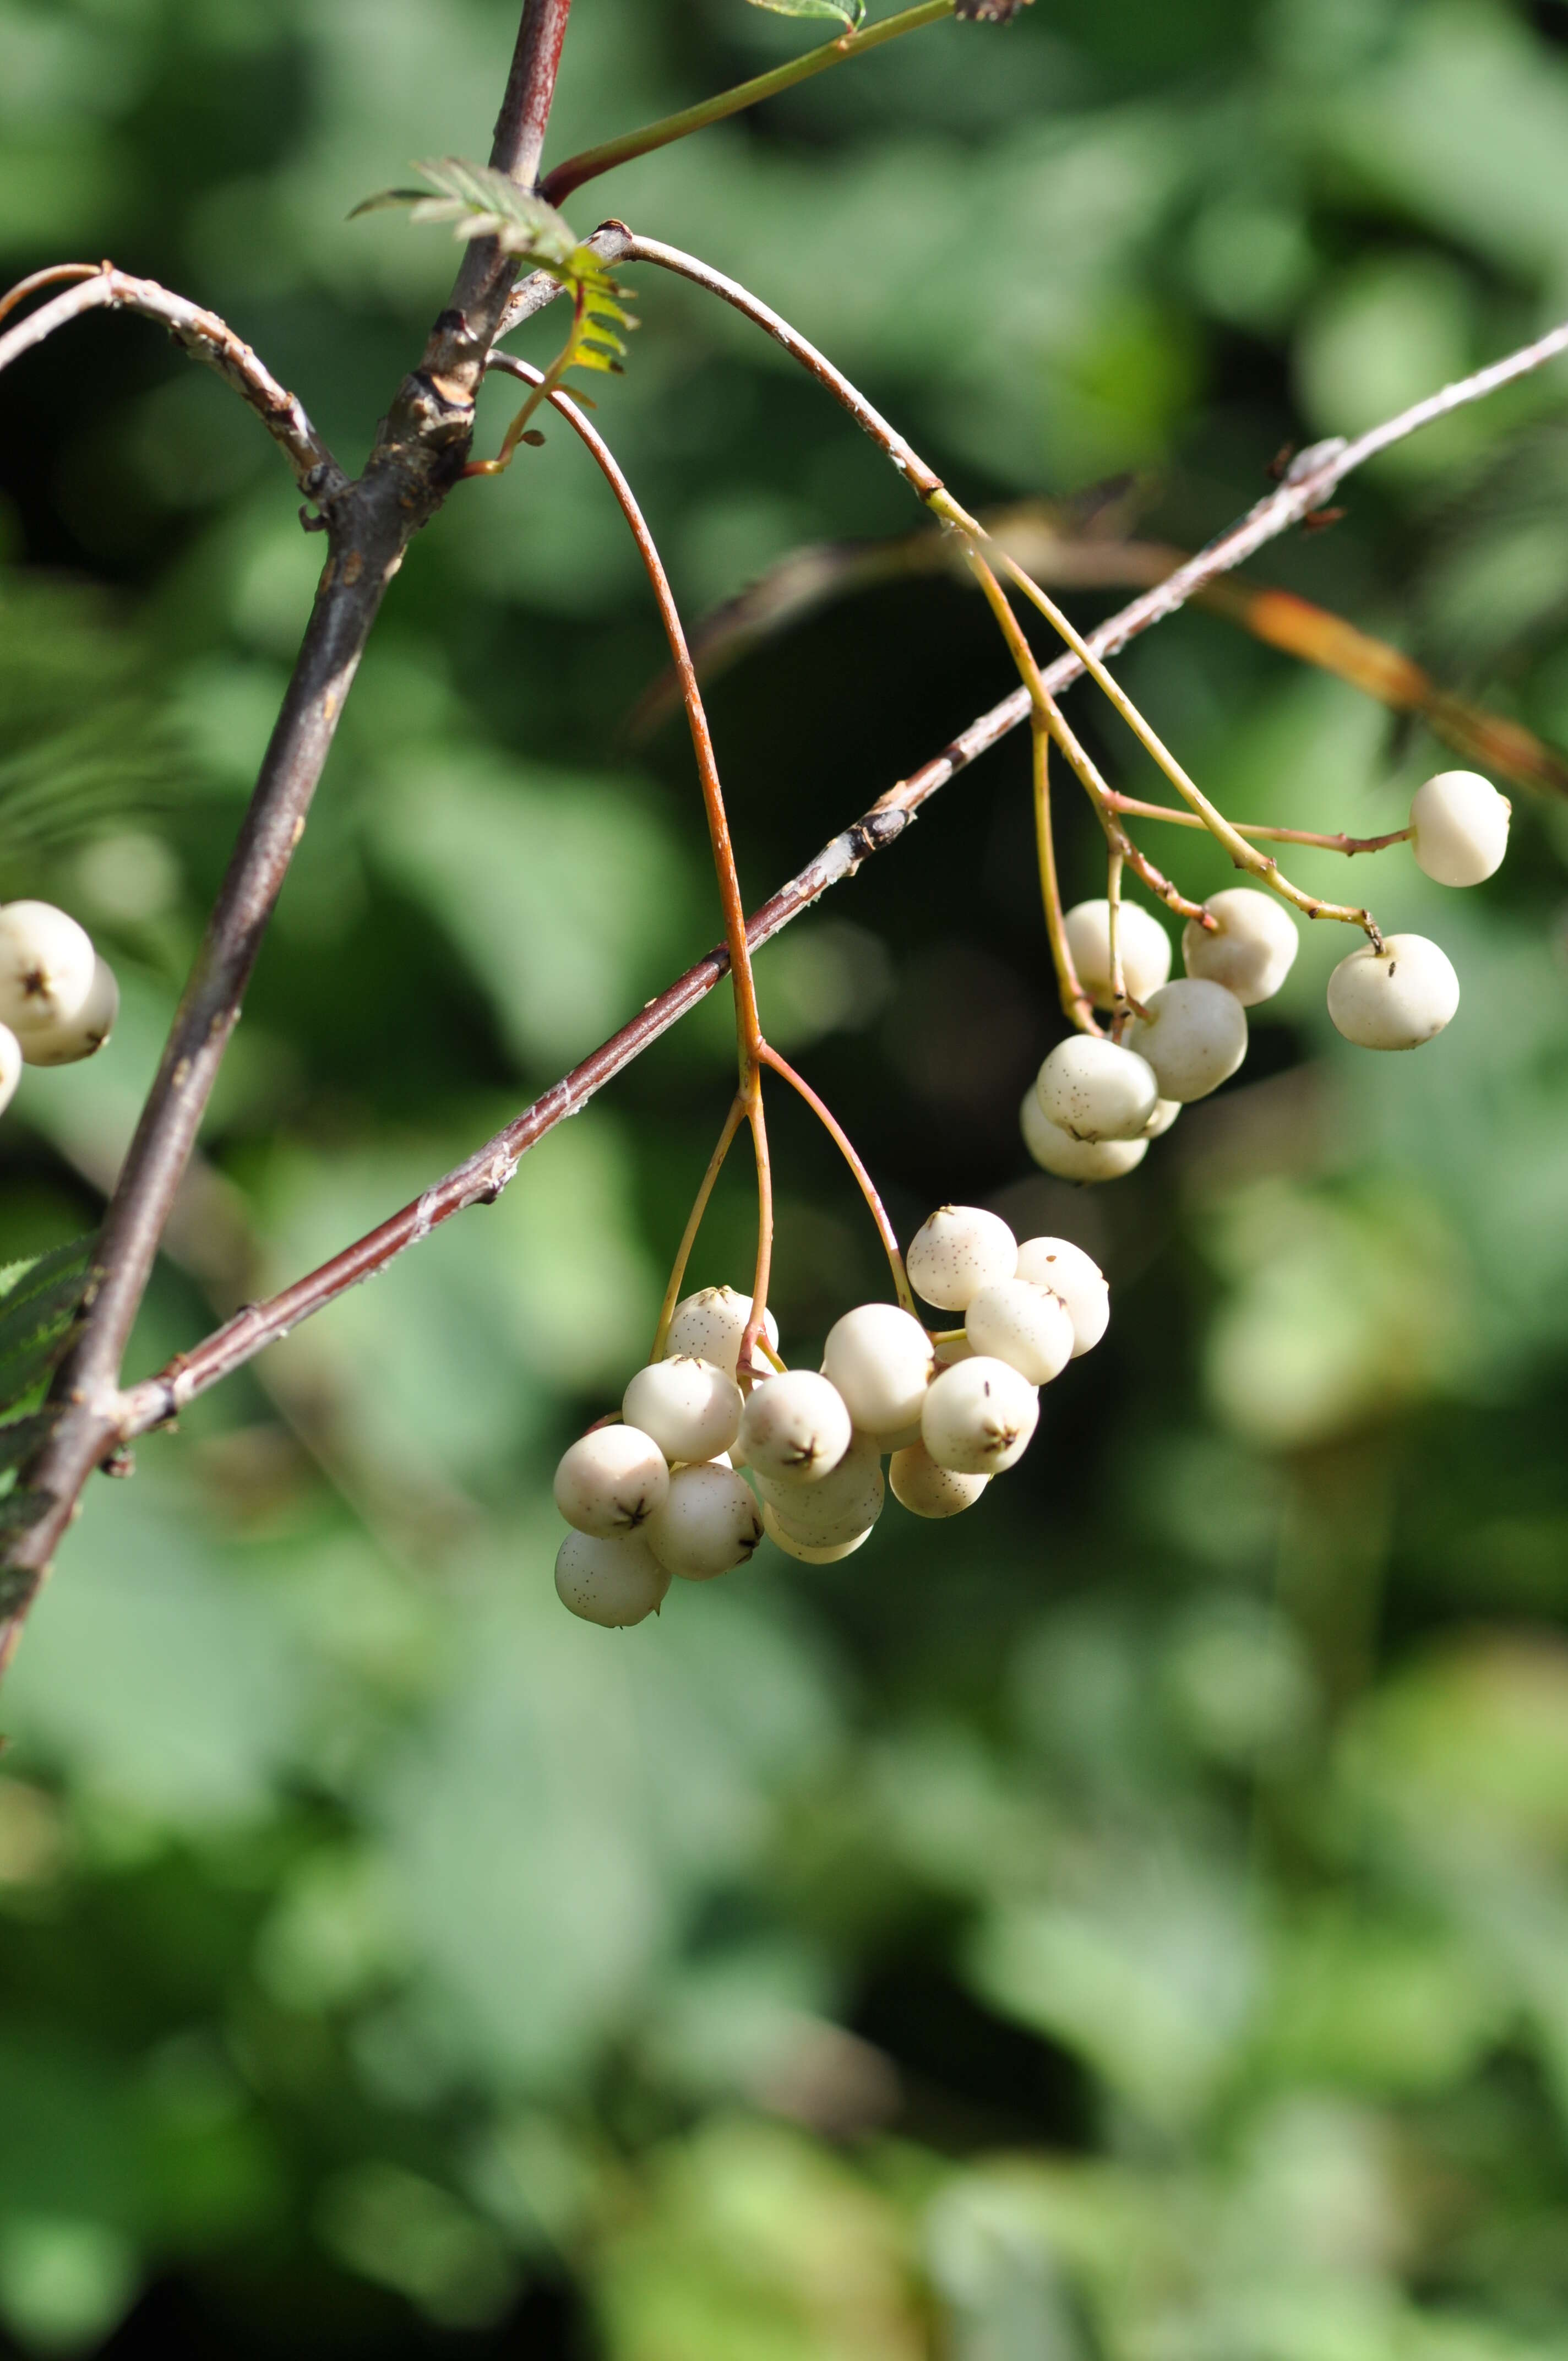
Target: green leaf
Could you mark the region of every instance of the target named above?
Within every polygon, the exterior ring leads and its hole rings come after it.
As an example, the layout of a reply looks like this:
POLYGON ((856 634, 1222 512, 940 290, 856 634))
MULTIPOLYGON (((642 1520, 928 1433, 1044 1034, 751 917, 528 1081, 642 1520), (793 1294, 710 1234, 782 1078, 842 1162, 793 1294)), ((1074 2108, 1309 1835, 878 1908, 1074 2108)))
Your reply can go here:
POLYGON ((435 192, 391 188, 366 200, 354 208, 348 218, 391 205, 409 203, 415 223, 452 221, 457 239, 494 236, 505 251, 532 260, 562 278, 572 277, 579 242, 562 214, 494 168, 450 157, 416 161, 414 168, 435 192))
POLYGON ((865 0, 750 0, 750 4, 781 15, 796 17, 834 20, 851 31, 859 30, 865 15, 865 0))
POLYGON ((0 1424, 0 1473, 20 1467, 41 1445, 55 1422, 57 1412, 53 1409, 26 1415, 0 1424))
POLYGON ((87 1283, 95 1235, 89 1235, 0 1275, 0 1410, 11 1408, 37 1386, 52 1367, 71 1327, 87 1283))

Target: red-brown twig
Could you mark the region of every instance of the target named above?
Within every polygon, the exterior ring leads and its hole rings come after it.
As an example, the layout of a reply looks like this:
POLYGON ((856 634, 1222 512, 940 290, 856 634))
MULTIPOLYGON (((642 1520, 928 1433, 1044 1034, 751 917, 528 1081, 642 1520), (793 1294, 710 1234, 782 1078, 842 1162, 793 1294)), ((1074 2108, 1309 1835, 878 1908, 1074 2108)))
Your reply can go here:
MULTIPOLYGON (((467 1207, 497 1199, 529 1150, 589 1100, 702 1001, 728 972, 728 956, 718 948, 697 962, 518 1117, 411 1202, 269 1300, 247 1308, 160 1372, 123 1393, 104 1444, 131 1437, 174 1418, 181 1408, 467 1207)), ((1113 653, 1179 609, 1210 581, 1238 566, 1323 501, 1354 467, 1409 432, 1568 350, 1568 326, 1417 405, 1355 442, 1319 445, 1299 456, 1284 481, 1221 536, 1085 636, 1097 654, 1113 653)), ((1031 715, 1031 692, 1021 686, 980 716, 928 763, 891 788, 751 917, 746 938, 753 952, 871 857, 897 840, 924 804, 1031 715)), ((1083 667, 1069 651, 1040 669, 1041 685, 1055 697, 1082 674, 1083 667)))
POLYGON ((0 319, 28 293, 67 275, 78 281, 0 335, 0 371, 65 325, 97 309, 127 310, 160 323, 185 351, 214 370, 249 403, 288 456, 301 489, 315 501, 325 502, 344 489, 347 479, 296 397, 278 383, 253 350, 219 316, 151 281, 104 265, 60 265, 20 281, 0 302, 0 319))
MULTIPOLYGON (((155 1257, 267 928, 381 598, 413 534, 436 511, 468 452, 475 387, 516 280, 516 265, 488 240, 469 242, 451 303, 435 321, 421 364, 394 398, 362 478, 312 494, 325 502, 329 554, 303 642, 238 840, 100 1233, 78 1333, 50 1389, 55 1419, 43 1447, 21 1472, 14 1499, 36 1510, 31 1522, 15 1521, 0 1542, 0 1672, 92 1471, 118 1441, 121 1363, 155 1257)), ((109 271, 73 286, 0 337, 0 366, 94 303, 148 309, 254 401, 297 465, 334 464, 301 412, 222 322, 146 283, 109 271)), ((530 186, 535 176, 570 0, 524 0, 511 76, 492 159, 530 186)))

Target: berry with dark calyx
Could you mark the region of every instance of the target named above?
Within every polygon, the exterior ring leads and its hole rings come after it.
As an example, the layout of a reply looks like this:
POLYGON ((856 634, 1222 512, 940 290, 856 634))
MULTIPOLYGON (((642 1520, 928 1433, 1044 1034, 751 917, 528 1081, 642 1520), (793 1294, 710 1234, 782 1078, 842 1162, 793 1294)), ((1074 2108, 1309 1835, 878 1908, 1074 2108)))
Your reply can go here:
POLYGON ((1051 1290, 1065 1305, 1074 1331, 1073 1357, 1081 1356, 1102 1339, 1110 1322, 1109 1290, 1102 1273, 1088 1254, 1067 1239, 1039 1236, 1020 1243, 1017 1277, 1051 1290))
POLYGON ((1159 1094, 1152 1070, 1141 1057, 1098 1035, 1075 1034, 1055 1046, 1040 1068, 1035 1085, 1041 1107, 1049 1121, 1076 1139, 1091 1142, 1139 1137, 1153 1113, 1159 1094))
POLYGON ((1205 978, 1188 976, 1163 986, 1145 1003, 1146 1016, 1129 1026, 1124 1041, 1153 1069, 1160 1097, 1188 1104, 1209 1094, 1240 1067, 1247 1049, 1247 1021, 1240 1001, 1223 986, 1205 978))
POLYGON ((1128 1141, 1087 1142, 1076 1139, 1047 1119, 1041 1108, 1035 1088, 1031 1085, 1022 1103, 1020 1119, 1024 1141, 1033 1159, 1047 1172, 1067 1180, 1098 1183, 1123 1177, 1143 1159, 1148 1146, 1147 1136, 1128 1141))
MULTIPOLYGON (((751 1297, 726 1285, 707 1288, 683 1300, 676 1307, 666 1339, 666 1355, 693 1356, 710 1361, 735 1378, 740 1345, 752 1309, 751 1297)), ((762 1334, 775 1352, 778 1345, 778 1328, 771 1312, 764 1311, 762 1334)))
POLYGON ((938 1208, 915 1234, 905 1258, 910 1285, 924 1301, 942 1310, 963 1312, 978 1288, 992 1279, 1013 1276, 1017 1245, 1006 1223, 983 1209, 948 1204, 938 1208))
POLYGON ((672 1579, 640 1535, 604 1537, 572 1532, 565 1537, 557 1555, 554 1577, 557 1595, 572 1614, 610 1629, 636 1624, 658 1609, 672 1579))
POLYGON ((977 1355, 939 1373, 927 1392, 922 1414, 922 1434, 926 1449, 938 1465, 959 1473, 993 1475, 1013 1466, 1027 1446, 1038 1420, 1037 1389, 1009 1365, 992 1356, 977 1355))
POLYGON ((667 1572, 689 1580, 707 1580, 728 1572, 749 1560, 761 1539, 762 1528, 755 1499, 741 1477, 729 1468, 708 1462, 692 1462, 678 1467, 671 1473, 665 1498, 646 1522, 645 1536, 649 1548, 667 1572))
POLYGON ((894 1454, 888 1467, 888 1482, 895 1499, 909 1511, 925 1519, 944 1519, 974 1505, 991 1480, 987 1475, 960 1473, 937 1464, 920 1440, 894 1454))
POLYGON ((770 1503, 763 1501, 761 1511, 763 1528, 767 1535, 784 1553, 802 1563, 822 1565, 839 1562, 857 1551, 869 1537, 872 1528, 868 1526, 847 1540, 826 1544, 808 1543, 787 1530, 770 1503))
POLYGON ((613 1423, 593 1430, 570 1446, 559 1462, 554 1477, 554 1499, 563 1517, 580 1532, 602 1538, 636 1532, 663 1502, 670 1482, 668 1466, 656 1444, 644 1432, 625 1424, 613 1423))
POLYGON ((821 1371, 841 1395, 855 1428, 881 1438, 917 1422, 926 1389, 936 1365, 929 1338, 918 1321, 897 1305, 869 1302, 843 1315, 828 1333, 821 1371))
MULTIPOLYGON (((1117 937, 1126 995, 1141 1003, 1169 978, 1171 963, 1171 942, 1163 926, 1139 905, 1123 899, 1118 906, 1117 937)), ((1113 1008, 1109 900, 1102 898, 1083 901, 1066 912, 1064 925, 1068 948, 1080 982, 1098 1008, 1113 1008)))
POLYGON ((117 982, 110 964, 98 956, 92 986, 82 1007, 71 1016, 27 1023, 19 1027, 18 1037, 26 1062, 36 1066, 48 1067, 77 1062, 93 1055, 106 1044, 118 1016, 120 998, 117 982))
POLYGON ((1218 922, 1215 930, 1207 930, 1196 920, 1189 920, 1182 934, 1183 959, 1188 975, 1214 982, 1233 994, 1245 1008, 1262 1003, 1279 992, 1297 956, 1299 941, 1298 927, 1286 907, 1274 896, 1249 887, 1233 887, 1210 896, 1204 906, 1218 922))
POLYGON ((716 1364, 679 1353, 639 1369, 628 1386, 622 1404, 624 1420, 651 1435, 669 1462, 705 1461, 716 1458, 735 1441, 744 1402, 737 1381, 716 1364))
POLYGON ((1410 807, 1411 846, 1417 863, 1435 882, 1456 888, 1475 884, 1491 876, 1499 867, 1507 851, 1511 813, 1511 804, 1484 777, 1472 772, 1452 771, 1435 774, 1416 790, 1410 807))
POLYGON ((751 1391, 744 1407, 738 1439, 747 1465, 761 1476, 805 1486, 822 1479, 839 1463, 850 1445, 852 1422, 841 1396, 828 1379, 816 1372, 796 1369, 762 1380, 751 1391))
POLYGON ((1454 970, 1441 947, 1415 934, 1387 937, 1381 950, 1369 942, 1339 963, 1330 976, 1327 993, 1329 1016, 1343 1036, 1357 1045, 1377 1050, 1407 1050, 1424 1044, 1444 1029, 1458 1007, 1461 989, 1454 970))
POLYGON ((837 1466, 819 1481, 806 1485, 784 1481, 753 1471, 759 1496, 795 1537, 816 1546, 845 1541, 873 1524, 884 1506, 884 1484, 876 1439, 857 1433, 837 1466))
POLYGON ((1073 1356, 1076 1333, 1065 1302, 1047 1289, 1016 1278, 990 1285, 975 1294, 966 1315, 966 1332, 976 1354, 1003 1360, 1036 1387, 1055 1380, 1073 1356))
POLYGON ((96 980, 97 958, 90 938, 75 919, 46 902, 23 899, 0 907, 0 1019, 20 1037, 31 1027, 70 1025, 85 1009, 96 980))

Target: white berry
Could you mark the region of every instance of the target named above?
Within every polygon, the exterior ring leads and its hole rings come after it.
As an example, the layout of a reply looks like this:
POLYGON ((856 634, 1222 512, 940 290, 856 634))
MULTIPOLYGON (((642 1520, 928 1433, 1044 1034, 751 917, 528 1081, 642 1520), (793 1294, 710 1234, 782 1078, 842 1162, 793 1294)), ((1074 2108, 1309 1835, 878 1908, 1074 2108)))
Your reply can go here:
POLYGON ((944 1339, 935 1346, 935 1358, 938 1368, 950 1366, 972 1356, 973 1348, 964 1332, 960 1329, 957 1334, 944 1339))
POLYGON ((1299 939, 1297 925, 1287 908, 1272 895, 1248 887, 1233 887, 1210 896, 1204 906, 1218 922, 1215 931, 1208 931, 1196 919, 1188 921, 1182 936, 1182 954, 1187 975, 1216 983, 1233 994, 1245 1008, 1273 997, 1282 986, 1297 955, 1299 939))
MULTIPOLYGON (((1162 925, 1140 906, 1122 900, 1117 910, 1117 941, 1126 994, 1140 1002, 1168 980, 1171 965, 1171 943, 1162 925)), ((1079 981, 1099 1008, 1113 1007, 1109 901, 1103 898, 1079 903, 1066 913, 1064 932, 1079 981)))
POLYGON ((1157 1101, 1154 1111, 1140 1136, 1146 1141, 1160 1137, 1170 1128, 1181 1112, 1181 1103, 1173 1099, 1161 1098, 1157 1101))
POLYGON ((26 1063, 42 1067, 77 1062, 96 1053, 107 1041, 119 1014, 120 994, 112 967, 101 957, 96 957, 93 980, 84 1002, 73 1016, 25 1021, 18 1019, 16 1028, 26 1063))
POLYGON ((1380 952, 1370 942, 1340 962, 1330 975, 1327 995, 1329 1015, 1343 1036, 1360 1046, 1379 1050, 1405 1050, 1422 1045, 1446 1027, 1459 1005, 1460 987, 1453 967, 1439 946, 1415 934, 1387 937, 1380 952))
POLYGON ((583 1532, 603 1538, 635 1532, 664 1500, 670 1480, 668 1466, 655 1442, 644 1433, 629 1425, 616 1423, 595 1429, 571 1445, 559 1462, 554 1477, 554 1501, 566 1521, 583 1532))
POLYGON ((96 955, 87 932, 66 913, 42 901, 22 900, 0 907, 0 1019, 20 1036, 31 1026, 69 1024, 81 1016, 95 982, 96 955))
POLYGON ((939 1373, 927 1392, 922 1414, 922 1433, 926 1449, 938 1465, 959 1473, 992 1475, 1011 1467, 1024 1453, 1038 1421, 1037 1389, 1004 1361, 979 1354, 939 1373))
POLYGON ((923 1300, 941 1309, 962 1312, 978 1288, 992 1279, 1014 1275, 1017 1245, 1006 1223, 983 1209, 948 1204, 938 1208, 914 1235, 905 1260, 910 1284, 923 1300))
POLYGON ((850 1442, 851 1420, 841 1396, 828 1379, 813 1371, 796 1369, 762 1380, 747 1398, 738 1438, 746 1463, 761 1474, 806 1485, 822 1479, 840 1462, 850 1442))
POLYGON ((1416 790, 1410 806, 1411 844, 1417 864, 1434 881, 1455 888, 1475 884, 1491 876, 1500 865, 1508 847, 1511 805, 1486 779, 1475 772, 1451 771, 1433 775, 1416 790))
POLYGON ((804 1486, 754 1472, 759 1495, 794 1537, 812 1545, 836 1545, 870 1528, 883 1510, 885 1490, 876 1438, 856 1433, 838 1466, 819 1481, 804 1486))
POLYGON ((1080 1142, 1049 1121, 1042 1111, 1033 1085, 1025 1095, 1021 1110, 1021 1126, 1025 1143, 1033 1159, 1047 1171, 1066 1180, 1101 1182, 1121 1177, 1135 1167, 1147 1152, 1147 1137, 1129 1141, 1080 1142))
POLYGON ((734 1378, 715 1364, 686 1355, 674 1355, 638 1370, 626 1389, 622 1406, 625 1422, 649 1434, 670 1462, 708 1461, 726 1451, 737 1436, 743 1405, 741 1392, 734 1378))
POLYGON ((1163 986, 1144 1004, 1147 1014, 1127 1028, 1126 1042, 1152 1067, 1161 1097, 1187 1104, 1209 1094, 1240 1067, 1247 1048, 1247 1020, 1240 1001, 1222 985, 1201 977, 1186 977, 1163 986))
POLYGON ((966 1312, 966 1333, 976 1354, 1002 1359, 1036 1386, 1050 1382, 1063 1370, 1073 1355, 1076 1332, 1064 1301, 1046 1288, 1016 1278, 990 1285, 977 1292, 966 1312))
POLYGON ((894 1454, 889 1464, 888 1481, 896 1499, 909 1511, 925 1519, 941 1519, 957 1513, 972 1505, 981 1496, 991 1479, 984 1474, 964 1474, 938 1465, 920 1440, 894 1454))
MULTIPOLYGON (((706 1359, 735 1378, 740 1341, 751 1312, 751 1297, 725 1285, 705 1289, 683 1300, 676 1307, 666 1340, 666 1353, 706 1359)), ((773 1349, 777 1350, 778 1328, 771 1312, 763 1312, 763 1333, 773 1349)))
POLYGON ((1159 1093, 1153 1071, 1143 1058, 1102 1037, 1080 1033, 1057 1044, 1040 1067, 1035 1088, 1047 1118, 1075 1138, 1085 1141, 1119 1140, 1139 1137, 1154 1111, 1159 1093))
POLYGON ((919 1322, 897 1305, 869 1302, 842 1316, 828 1334, 821 1371, 841 1396, 856 1428, 881 1438, 917 1422, 926 1389, 934 1372, 934 1354, 928 1336, 919 1322))
POLYGON ((1066 1306, 1074 1332, 1073 1357, 1080 1356, 1100 1341, 1109 1325, 1109 1288, 1102 1271, 1090 1256, 1073 1243, 1058 1237, 1037 1237, 1020 1243, 1017 1278, 1051 1290, 1066 1306))
POLYGON ((821 1565, 839 1562, 858 1550, 870 1536, 870 1525, 844 1542, 824 1545, 809 1544, 790 1532, 769 1503, 763 1502, 761 1513, 764 1530, 776 1545, 787 1554, 800 1562, 821 1565))
POLYGON ((707 1462, 693 1462, 673 1470, 663 1501, 646 1521, 645 1535, 650 1549, 669 1573, 691 1580, 706 1580, 726 1573, 748 1560, 762 1536, 756 1499, 741 1477, 729 1468, 707 1462))
POLYGON ((554 1580, 559 1598, 577 1617, 611 1629, 636 1624, 656 1610, 668 1589, 671 1577, 640 1536, 599 1537, 574 1531, 563 1540, 556 1560, 554 1580))
POLYGON ((16 1091, 21 1075, 23 1061, 22 1050, 16 1036, 8 1027, 0 1025, 0 1111, 8 1104, 16 1091))

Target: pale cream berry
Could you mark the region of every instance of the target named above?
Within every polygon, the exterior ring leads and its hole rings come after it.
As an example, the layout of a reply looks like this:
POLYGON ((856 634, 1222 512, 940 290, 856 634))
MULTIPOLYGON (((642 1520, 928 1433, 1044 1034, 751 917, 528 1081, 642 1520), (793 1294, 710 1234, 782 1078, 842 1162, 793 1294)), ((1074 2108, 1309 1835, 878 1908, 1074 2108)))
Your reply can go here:
POLYGON ((1161 1097, 1187 1104, 1209 1094, 1240 1067, 1247 1049, 1247 1020, 1240 1001, 1223 986, 1201 977, 1186 977, 1163 986, 1145 1003, 1146 1016, 1129 1026, 1124 1040, 1152 1067, 1161 1097))
POLYGON ((841 1396, 856 1428, 880 1438, 917 1422, 923 1396, 936 1367, 930 1340, 919 1322, 897 1305, 869 1302, 843 1315, 828 1333, 821 1371, 841 1396))
POLYGON ((673 1470, 664 1499, 647 1521, 645 1537, 650 1550, 670 1574, 690 1580, 708 1580, 747 1562, 762 1536, 757 1502, 743 1478, 729 1467, 699 1460, 673 1470))
POLYGON ((1102 1271, 1088 1254, 1067 1239, 1043 1236, 1020 1243, 1017 1277, 1051 1290, 1066 1306, 1074 1332, 1073 1357, 1080 1356, 1100 1341, 1109 1325, 1109 1288, 1102 1271))
POLYGON ((652 1437, 632 1426, 616 1423, 595 1429, 572 1444, 560 1460, 554 1477, 554 1499, 563 1517, 580 1532, 602 1538, 636 1532, 663 1502, 671 1481, 665 1459, 652 1437))
POLYGON ((6 1027, 0 1026, 0 1111, 5 1107, 15 1094, 21 1075, 23 1061, 21 1048, 15 1034, 6 1027))
POLYGON ((746 1464, 760 1475, 805 1485, 821 1480, 840 1462, 850 1443, 851 1421, 841 1396, 828 1379, 813 1371, 796 1369, 762 1380, 751 1392, 744 1407, 738 1438, 746 1464))
POLYGON ((95 981, 97 961, 92 940, 76 920, 53 906, 36 900, 21 900, 0 907, 0 1019, 20 1036, 30 1027, 71 1024, 86 1006, 95 981))
POLYGON ((839 1562, 857 1551, 869 1537, 872 1528, 868 1526, 846 1541, 823 1545, 808 1543, 787 1530, 770 1503, 763 1502, 761 1512, 764 1530, 771 1540, 790 1557, 806 1564, 822 1565, 839 1562))
MULTIPOLYGON (((1125 992, 1140 1003, 1168 980, 1172 963, 1169 938, 1159 922, 1141 906, 1123 899, 1118 906, 1117 936, 1125 992)), ((1079 980, 1098 1008, 1113 1007, 1109 901, 1102 898, 1080 902, 1066 913, 1064 925, 1068 945, 1079 980)))
POLYGON ((1124 1176, 1142 1160, 1147 1150, 1147 1137, 1129 1141, 1086 1142, 1076 1139, 1046 1118, 1034 1088, 1030 1086, 1022 1103, 1020 1121, 1024 1140, 1031 1157, 1044 1170, 1061 1179, 1084 1182, 1102 1182, 1124 1176))
POLYGON ((1453 967, 1439 946, 1417 935, 1388 936, 1381 951, 1369 942, 1341 962, 1330 975, 1327 994, 1329 1015, 1341 1034, 1356 1045, 1378 1050, 1406 1050, 1424 1044, 1446 1027, 1459 1005, 1460 987, 1453 967))
POLYGON ((576 1617, 609 1628, 635 1625, 658 1609, 672 1579, 640 1535, 601 1537, 573 1531, 563 1541, 556 1559, 554 1578, 558 1598, 576 1617))
POLYGON ((921 1430, 917 1418, 902 1429, 877 1436, 875 1440, 879 1452, 883 1455, 892 1455, 919 1440, 921 1430))
POLYGON ((775 1511, 792 1535, 813 1544, 829 1545, 845 1541, 874 1523, 884 1503, 884 1485, 876 1439, 857 1433, 838 1466, 822 1479, 804 1486, 752 1471, 760 1498, 775 1511))
POLYGON ((1299 950, 1299 929, 1288 910, 1274 895, 1248 887, 1233 887, 1211 895, 1203 906, 1219 922, 1214 931, 1206 930, 1197 920, 1189 920, 1182 935, 1182 954, 1187 975, 1216 983, 1234 994, 1245 1008, 1273 997, 1283 985, 1299 950))
POLYGON ((1157 1105, 1140 1137, 1146 1141, 1160 1137, 1170 1128, 1181 1112, 1181 1103, 1172 1099, 1162 1098, 1157 1102, 1157 1105))
POLYGON ((959 1513, 974 1504, 985 1490, 990 1480, 988 1475, 963 1473, 937 1465, 921 1441, 916 1441, 894 1454, 888 1467, 888 1482, 895 1499, 910 1512, 926 1519, 941 1519, 959 1513))
POLYGON ((973 1348, 966 1334, 961 1330, 955 1334, 944 1337, 935 1347, 935 1357, 938 1369, 972 1357, 973 1348))
POLYGON ((744 1401, 736 1380, 716 1364, 686 1355, 674 1355, 638 1370, 628 1386, 622 1406, 625 1422, 649 1433, 670 1462, 707 1461, 727 1451, 738 1433, 744 1401))
POLYGON ((1079 1033, 1057 1044, 1040 1067, 1035 1088, 1046 1118, 1078 1140, 1093 1142, 1139 1137, 1153 1113, 1159 1094, 1153 1071, 1142 1057, 1102 1037, 1079 1033))
POLYGON ((118 1016, 120 998, 117 981, 110 965, 101 956, 96 959, 93 982, 81 1008, 72 1016, 19 1023, 18 1037, 26 1062, 41 1067, 62 1065, 93 1057, 107 1042, 118 1016))
POLYGON ((1024 1453, 1038 1422, 1037 1389, 1004 1361, 987 1356, 978 1355, 939 1373, 927 1392, 922 1414, 922 1439, 930 1456, 940 1466, 959 1473, 994 1475, 1011 1467, 1024 1453))
POLYGON ((914 1235, 905 1257, 906 1272, 912 1287, 924 1301, 944 1310, 962 1312, 978 1288, 992 1279, 1013 1276, 1017 1245, 1005 1222, 983 1209, 948 1204, 938 1209, 914 1235))
MULTIPOLYGON (((676 1307, 666 1340, 666 1354, 688 1356, 709 1361, 735 1378, 740 1341, 751 1312, 751 1297, 726 1285, 707 1288, 684 1299, 676 1307)), ((777 1351, 779 1331, 771 1311, 763 1311, 763 1332, 770 1345, 777 1351)))
POLYGON ((1005 1362, 1036 1387, 1055 1380, 1073 1356, 1075 1332, 1065 1301, 1044 1287, 1016 1278, 990 1285, 977 1292, 966 1312, 966 1332, 976 1355, 992 1356, 1005 1362))
POLYGON ((1410 806, 1411 844, 1417 864, 1434 881, 1454 888, 1474 885, 1491 876, 1500 865, 1508 848, 1511 805, 1485 777, 1471 772, 1451 771, 1433 775, 1416 790, 1410 806))

